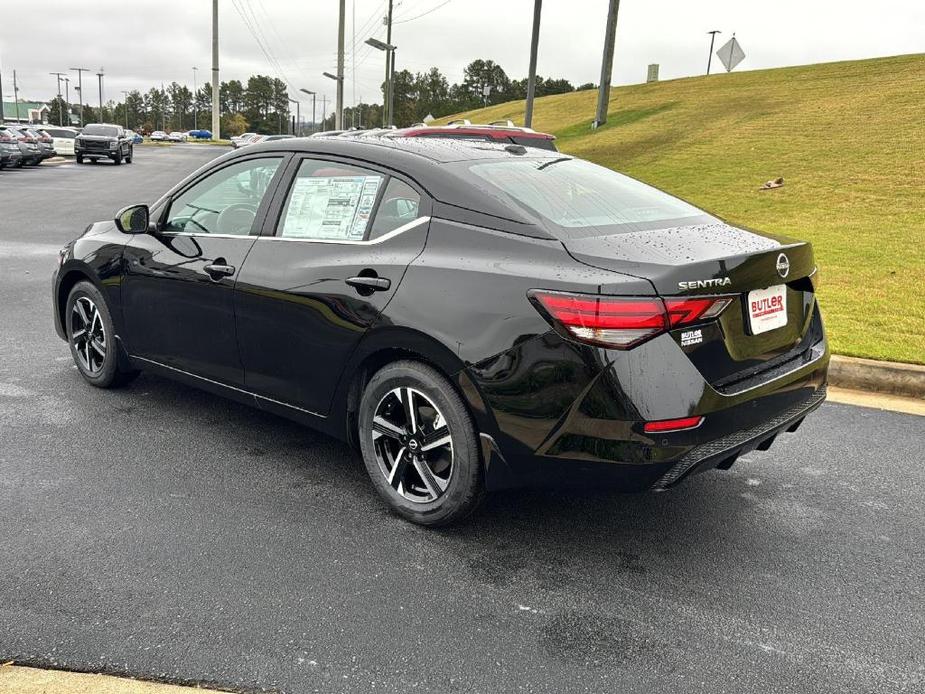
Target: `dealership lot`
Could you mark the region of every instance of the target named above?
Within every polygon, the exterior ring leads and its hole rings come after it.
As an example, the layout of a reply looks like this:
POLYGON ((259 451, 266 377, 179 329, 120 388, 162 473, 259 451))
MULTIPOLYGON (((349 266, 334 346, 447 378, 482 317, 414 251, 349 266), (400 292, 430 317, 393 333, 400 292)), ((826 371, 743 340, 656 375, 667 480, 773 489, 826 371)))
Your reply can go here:
POLYGON ((286 692, 444 691, 449 692, 752 692, 919 691, 925 686, 925 566, 923 418, 829 403, 768 453, 752 453, 727 472, 707 473, 670 493, 643 496, 513 491, 491 497, 484 512, 464 527, 433 532, 412 526, 384 512, 363 469, 340 444, 293 423, 145 374, 125 390, 102 392, 83 383, 51 324, 49 278, 58 248, 85 227, 130 202, 150 202, 174 182, 224 150, 208 146, 139 149, 131 167, 62 165, 48 170, 0 172, 5 201, 0 220, 0 315, 4 327, 0 379, 0 532, 6 540, 0 570, 0 660, 286 692))

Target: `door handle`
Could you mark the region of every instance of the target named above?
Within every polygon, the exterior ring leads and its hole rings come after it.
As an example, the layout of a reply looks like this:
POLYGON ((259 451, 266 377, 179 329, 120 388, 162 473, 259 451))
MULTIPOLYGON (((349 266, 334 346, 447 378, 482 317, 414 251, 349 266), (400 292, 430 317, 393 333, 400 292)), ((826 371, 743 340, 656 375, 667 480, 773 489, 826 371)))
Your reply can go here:
POLYGON ((385 291, 390 289, 391 283, 388 278, 371 276, 356 276, 345 279, 345 283, 360 290, 373 291, 385 291))
POLYGON ((223 277, 230 276, 234 274, 236 270, 235 266, 228 265, 221 262, 218 262, 204 266, 204 269, 210 276, 213 280, 217 280, 223 277))

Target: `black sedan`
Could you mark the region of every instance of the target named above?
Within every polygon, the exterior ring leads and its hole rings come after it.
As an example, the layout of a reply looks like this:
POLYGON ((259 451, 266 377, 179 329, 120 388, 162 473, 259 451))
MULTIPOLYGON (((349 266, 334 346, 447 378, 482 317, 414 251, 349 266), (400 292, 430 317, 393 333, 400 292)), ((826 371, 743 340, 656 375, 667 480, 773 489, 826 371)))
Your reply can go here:
POLYGON ((643 183, 573 157, 519 146, 416 139, 289 139, 226 154, 190 176, 150 207, 136 204, 91 227, 62 250, 53 288, 55 325, 86 381, 101 388, 125 384, 144 368, 308 424, 356 445, 377 491, 398 514, 425 525, 447 524, 472 512, 486 491, 523 484, 612 484, 626 490, 663 490, 702 470, 730 467, 743 452, 768 448, 779 433, 793 430, 824 400, 829 352, 815 295, 817 272, 809 244, 738 228, 643 183))

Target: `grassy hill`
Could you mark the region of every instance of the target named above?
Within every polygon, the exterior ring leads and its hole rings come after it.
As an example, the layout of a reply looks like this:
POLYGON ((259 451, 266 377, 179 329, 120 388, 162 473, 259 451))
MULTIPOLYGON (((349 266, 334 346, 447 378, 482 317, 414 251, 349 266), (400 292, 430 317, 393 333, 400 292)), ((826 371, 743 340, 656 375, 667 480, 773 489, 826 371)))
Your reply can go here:
MULTIPOLYGON (((821 270, 820 299, 834 351, 847 355, 925 363, 925 54, 716 75, 617 88, 612 91, 608 124, 594 132, 588 128, 596 107, 596 90, 539 98, 535 105, 534 128, 556 134, 561 150, 635 176, 687 199, 735 223, 812 240, 821 270), (785 178, 784 188, 758 193, 758 185, 779 175, 785 178)), ((456 116, 479 122, 508 118, 523 123, 524 102, 512 102, 456 116)))

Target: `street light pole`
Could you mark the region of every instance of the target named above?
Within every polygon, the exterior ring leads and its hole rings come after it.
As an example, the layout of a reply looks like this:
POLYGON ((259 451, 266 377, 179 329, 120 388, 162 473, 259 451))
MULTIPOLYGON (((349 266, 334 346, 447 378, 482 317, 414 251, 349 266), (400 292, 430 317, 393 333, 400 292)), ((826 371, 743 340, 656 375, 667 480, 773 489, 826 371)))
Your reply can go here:
POLYGON ((57 95, 58 99, 59 121, 59 126, 63 126, 63 110, 61 100, 61 80, 64 73, 55 72, 49 74, 57 77, 57 95))
POLYGON ((368 38, 365 43, 370 46, 386 53, 388 70, 387 74, 386 89, 384 94, 383 111, 383 121, 384 127, 391 127, 393 120, 394 70, 395 56, 396 46, 373 38, 368 38))
POLYGON ((715 38, 716 33, 717 34, 722 32, 718 30, 714 30, 707 32, 711 36, 710 47, 708 57, 708 61, 707 70, 706 74, 709 75, 710 73, 712 57, 715 38))
POLYGON ((194 130, 198 130, 198 95, 197 74, 198 68, 194 66, 192 69, 193 71, 194 88, 193 95, 194 128, 194 130))
MULTIPOLYGON (((295 103, 297 108, 296 118, 297 122, 301 123, 300 112, 300 102, 290 97, 286 97, 290 103, 295 103)), ((297 135, 295 128, 293 124, 291 135, 297 135)))
POLYGON ((212 33, 212 136, 214 141, 220 139, 220 109, 219 94, 220 88, 218 22, 218 0, 213 0, 212 33))
POLYGON ((69 70, 78 72, 78 85, 77 90, 79 94, 79 99, 80 103, 79 110, 79 121, 81 128, 84 124, 83 113, 83 102, 82 79, 82 72, 89 71, 89 69, 83 68, 75 68, 73 67, 69 70))
POLYGON ((98 78, 99 100, 99 119, 101 122, 104 120, 103 115, 103 81, 104 71, 102 67, 101 67, 99 72, 95 74, 98 78))
POLYGON ((533 112, 536 82, 536 75, 537 59, 541 12, 542 6, 542 0, 535 0, 534 14, 529 67, 528 85, 526 102, 524 123, 525 127, 532 127, 533 112))
POLYGON ((313 133, 315 129, 315 118, 316 110, 315 112, 316 97, 316 93, 313 91, 304 88, 299 90, 312 97, 312 123, 311 132, 313 133))
POLYGON ((609 105, 610 85, 612 73, 616 27, 620 0, 610 0, 605 32, 605 39, 597 108, 596 118, 591 127, 596 128, 606 124, 609 105))
POLYGON ((65 103, 67 107, 67 111, 68 117, 67 125, 70 126, 71 124, 70 116, 71 116, 70 110, 71 106, 69 99, 69 78, 65 76, 63 79, 65 83, 65 103))
MULTIPOLYGON (((324 76, 335 81, 337 84, 337 92, 342 98, 343 82, 343 77, 341 76, 332 74, 328 72, 323 72, 324 76)), ((342 110, 335 110, 335 130, 342 130, 342 110)), ((326 96, 324 96, 323 101, 325 113, 326 113, 326 96)), ((337 104, 342 106, 342 101, 338 101, 337 104)), ((323 121, 325 120, 325 116, 323 116, 323 121)))
POLYGON ((128 110, 127 97, 130 92, 125 90, 120 91, 124 96, 124 100, 123 104, 125 120, 125 130, 129 129, 128 120, 128 110))
MULTIPOLYGON (((383 127, 387 127, 391 121, 391 117, 388 108, 389 96, 391 92, 391 56, 387 51, 386 56, 385 81, 385 88, 383 96, 383 127)), ((387 31, 385 44, 391 45, 392 39, 392 28, 393 0, 389 0, 388 9, 388 13, 386 19, 387 31)))
POLYGON ((337 60, 336 117, 335 129, 343 129, 343 109, 344 55, 345 33, 345 18, 346 0, 340 0, 339 5, 338 51, 337 60))

